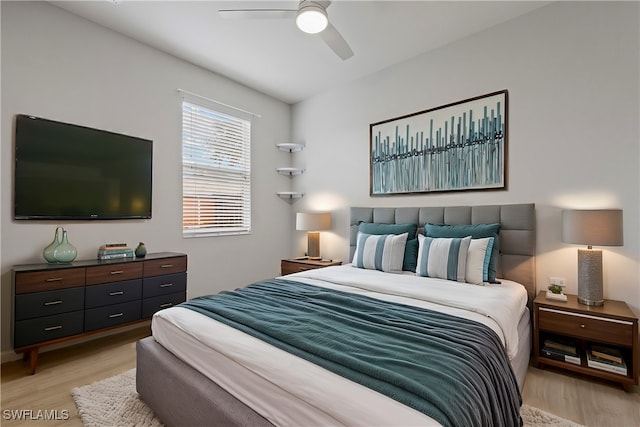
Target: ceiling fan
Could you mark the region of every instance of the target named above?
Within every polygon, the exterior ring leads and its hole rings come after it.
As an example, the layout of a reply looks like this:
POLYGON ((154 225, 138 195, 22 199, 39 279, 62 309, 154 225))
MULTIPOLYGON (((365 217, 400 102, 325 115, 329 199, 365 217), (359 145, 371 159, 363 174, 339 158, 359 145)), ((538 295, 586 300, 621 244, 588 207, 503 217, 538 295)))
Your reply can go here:
POLYGON ((223 9, 219 10, 220 15, 226 18, 237 19, 295 19, 297 27, 304 32, 312 34, 318 34, 333 51, 341 58, 345 60, 353 56, 353 52, 347 43, 333 25, 328 21, 328 15, 326 10, 332 1, 324 0, 303 0, 299 2, 298 9, 223 9))

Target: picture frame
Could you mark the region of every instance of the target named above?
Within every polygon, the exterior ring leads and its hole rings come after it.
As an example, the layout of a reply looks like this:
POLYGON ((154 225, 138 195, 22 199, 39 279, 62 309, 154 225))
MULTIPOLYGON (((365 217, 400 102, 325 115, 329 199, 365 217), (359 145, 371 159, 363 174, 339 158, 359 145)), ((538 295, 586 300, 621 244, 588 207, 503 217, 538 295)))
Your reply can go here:
POLYGON ((508 90, 502 90, 406 115, 370 124, 370 196, 402 195, 420 193, 484 190, 506 190, 508 142, 508 90))

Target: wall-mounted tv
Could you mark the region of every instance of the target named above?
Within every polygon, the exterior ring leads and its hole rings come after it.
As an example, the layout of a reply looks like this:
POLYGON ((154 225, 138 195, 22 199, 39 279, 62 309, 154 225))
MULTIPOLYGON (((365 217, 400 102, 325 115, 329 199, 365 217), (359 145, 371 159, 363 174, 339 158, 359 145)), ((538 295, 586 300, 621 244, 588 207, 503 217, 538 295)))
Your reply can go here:
POLYGON ((116 133, 25 115, 16 115, 15 132, 14 205, 14 219, 19 220, 87 220, 142 219, 151 218, 152 186, 152 141, 116 133))

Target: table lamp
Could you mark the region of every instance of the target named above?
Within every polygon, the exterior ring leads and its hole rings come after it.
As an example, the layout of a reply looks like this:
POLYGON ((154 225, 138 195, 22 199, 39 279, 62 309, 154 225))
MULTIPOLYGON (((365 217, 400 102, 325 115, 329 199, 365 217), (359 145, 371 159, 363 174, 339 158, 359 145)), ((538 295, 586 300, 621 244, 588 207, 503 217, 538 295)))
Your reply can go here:
POLYGON ((622 210, 614 209, 610 210, 562 210, 562 242, 588 245, 587 249, 578 249, 578 301, 583 304, 597 306, 604 304, 603 291, 602 250, 593 250, 591 246, 623 246, 622 210))
POLYGON ((308 241, 308 246, 307 255, 309 259, 321 259, 320 252, 320 230, 327 230, 331 228, 331 213, 299 213, 296 214, 296 230, 308 231, 307 237, 308 241))

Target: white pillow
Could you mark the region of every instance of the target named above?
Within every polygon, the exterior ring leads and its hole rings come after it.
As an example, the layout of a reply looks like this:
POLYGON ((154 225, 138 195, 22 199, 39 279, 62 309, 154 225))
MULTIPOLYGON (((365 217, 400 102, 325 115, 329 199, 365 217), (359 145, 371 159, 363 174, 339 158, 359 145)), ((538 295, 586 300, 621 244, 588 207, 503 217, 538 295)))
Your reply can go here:
POLYGON ((492 236, 488 238, 472 239, 468 250, 465 281, 468 283, 482 285, 488 282, 488 271, 489 261, 494 239, 492 236))
POLYGON ((374 269, 389 272, 401 272, 402 270, 405 249, 408 233, 404 233, 399 235, 372 235, 358 232, 357 239, 357 245, 352 262, 355 267, 367 269, 374 269))
POLYGON ((469 247, 471 240, 471 236, 460 238, 438 238, 426 237, 420 234, 418 238, 419 247, 416 274, 420 276, 433 277, 461 282, 465 282, 467 256, 469 247))

